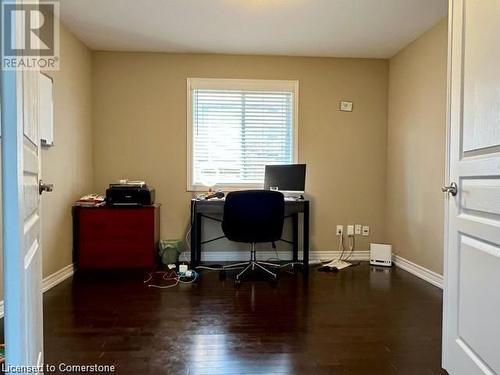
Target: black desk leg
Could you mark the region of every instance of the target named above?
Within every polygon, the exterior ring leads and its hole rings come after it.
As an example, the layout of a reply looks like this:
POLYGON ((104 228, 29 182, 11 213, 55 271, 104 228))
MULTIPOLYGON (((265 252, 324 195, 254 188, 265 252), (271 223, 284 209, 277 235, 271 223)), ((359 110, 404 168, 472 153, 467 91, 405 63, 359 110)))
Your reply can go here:
POLYGON ((303 262, 304 266, 303 267, 303 272, 307 274, 309 271, 309 216, 310 218, 309 211, 309 201, 305 201, 304 204, 303 230, 303 262))
POLYGON ((298 262, 298 214, 296 213, 292 215, 292 240, 293 244, 292 253, 293 258, 292 259, 293 262, 298 262))
POLYGON ((196 237, 195 248, 196 252, 195 259, 195 265, 199 265, 201 261, 201 251, 202 251, 201 247, 202 221, 202 215, 199 213, 195 213, 195 219, 196 237))
POLYGON ((194 219, 194 213, 196 208, 195 205, 195 201, 191 201, 191 215, 190 219, 191 225, 191 236, 190 245, 191 259, 191 263, 193 266, 196 262, 196 244, 197 238, 196 234, 197 230, 196 226, 196 222, 194 219))

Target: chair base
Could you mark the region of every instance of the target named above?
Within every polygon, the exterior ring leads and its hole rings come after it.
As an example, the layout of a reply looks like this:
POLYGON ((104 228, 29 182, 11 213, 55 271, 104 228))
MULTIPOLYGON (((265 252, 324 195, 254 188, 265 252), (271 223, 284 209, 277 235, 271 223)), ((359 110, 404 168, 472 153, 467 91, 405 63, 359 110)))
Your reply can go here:
POLYGON ((222 271, 230 270, 234 269, 243 268, 243 270, 237 274, 235 279, 236 285, 239 285, 243 276, 247 273, 259 269, 263 271, 267 274, 272 277, 273 281, 277 280, 278 276, 278 273, 271 270, 270 267, 278 268, 279 270, 280 266, 279 264, 261 261, 257 261, 256 256, 255 243, 252 243, 251 256, 250 261, 246 262, 242 262, 226 265, 222 267, 222 271))

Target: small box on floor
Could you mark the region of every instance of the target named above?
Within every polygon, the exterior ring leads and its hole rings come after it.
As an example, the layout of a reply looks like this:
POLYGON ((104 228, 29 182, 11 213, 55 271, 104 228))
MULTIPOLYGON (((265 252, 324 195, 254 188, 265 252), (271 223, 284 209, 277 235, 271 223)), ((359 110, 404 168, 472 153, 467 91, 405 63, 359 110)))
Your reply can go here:
POLYGON ((387 244, 383 244, 371 243, 370 246, 370 264, 373 265, 383 266, 390 267, 392 266, 392 245, 387 244))

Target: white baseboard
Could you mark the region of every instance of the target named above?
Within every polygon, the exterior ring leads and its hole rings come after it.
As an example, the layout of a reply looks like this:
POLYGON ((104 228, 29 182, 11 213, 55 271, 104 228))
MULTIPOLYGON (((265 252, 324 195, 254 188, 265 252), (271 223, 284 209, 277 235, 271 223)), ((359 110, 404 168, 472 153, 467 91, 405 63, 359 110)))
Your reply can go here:
MULTIPOLYGON (((202 254, 202 262, 230 262, 245 261, 249 259, 249 252, 241 251, 204 251, 202 254)), ((317 263, 320 261, 324 261, 340 257, 340 251, 313 251, 309 253, 309 263, 317 263)), ((369 251, 363 250, 358 251, 354 251, 349 259, 354 260, 369 260, 369 251)), ((264 260, 272 258, 276 258, 276 252, 272 251, 257 251, 257 258, 260 260, 264 260)), ((292 260, 292 251, 278 251, 277 253, 279 258, 285 260, 292 260)), ((185 252, 180 255, 180 260, 190 260, 190 252, 185 252)), ((303 252, 299 250, 299 259, 302 259, 303 252)), ((344 255, 348 253, 349 252, 345 252, 344 255)))
MULTIPOLYGON (((442 289, 443 287, 443 276, 436 273, 395 254, 393 258, 395 266, 396 266, 442 289)), ((206 251, 202 253, 202 262, 235 262, 248 260, 249 254, 243 251, 206 251)), ((336 258, 340 256, 339 251, 314 251, 309 254, 309 264, 336 258)), ((369 261, 369 251, 365 250, 359 250, 353 252, 350 258, 352 260, 365 261, 369 261)), ((276 252, 270 251, 257 251, 257 257, 260 261, 272 258, 276 258, 276 252)), ((279 258, 285 260, 290 260, 292 256, 291 251, 278 251, 279 258)), ((185 252, 180 255, 180 260, 190 260, 190 252, 185 252)), ((299 253, 299 259, 303 259, 301 250, 299 253)))
POLYGON ((393 255, 393 260, 396 266, 422 279, 439 288, 443 289, 443 276, 437 273, 419 265, 397 255, 393 255))
POLYGON ((63 281, 72 276, 73 276, 74 272, 74 268, 73 264, 69 264, 69 265, 65 267, 43 279, 42 284, 42 291, 45 292, 49 290, 63 281))
MULTIPOLYGON (((74 268, 73 264, 71 264, 50 275, 42 280, 42 292, 44 293, 54 287, 74 274, 74 268)), ((0 318, 3 318, 4 314, 4 302, 2 299, 0 302, 0 318)))

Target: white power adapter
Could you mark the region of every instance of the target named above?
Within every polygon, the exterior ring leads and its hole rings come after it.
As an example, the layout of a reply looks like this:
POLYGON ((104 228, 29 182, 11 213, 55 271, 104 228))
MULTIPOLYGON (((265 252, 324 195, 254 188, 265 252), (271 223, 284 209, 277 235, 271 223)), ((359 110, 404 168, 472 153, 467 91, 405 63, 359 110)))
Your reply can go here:
POLYGON ((179 271, 182 275, 182 273, 186 273, 188 270, 188 265, 184 264, 180 264, 182 265, 179 265, 179 271))

